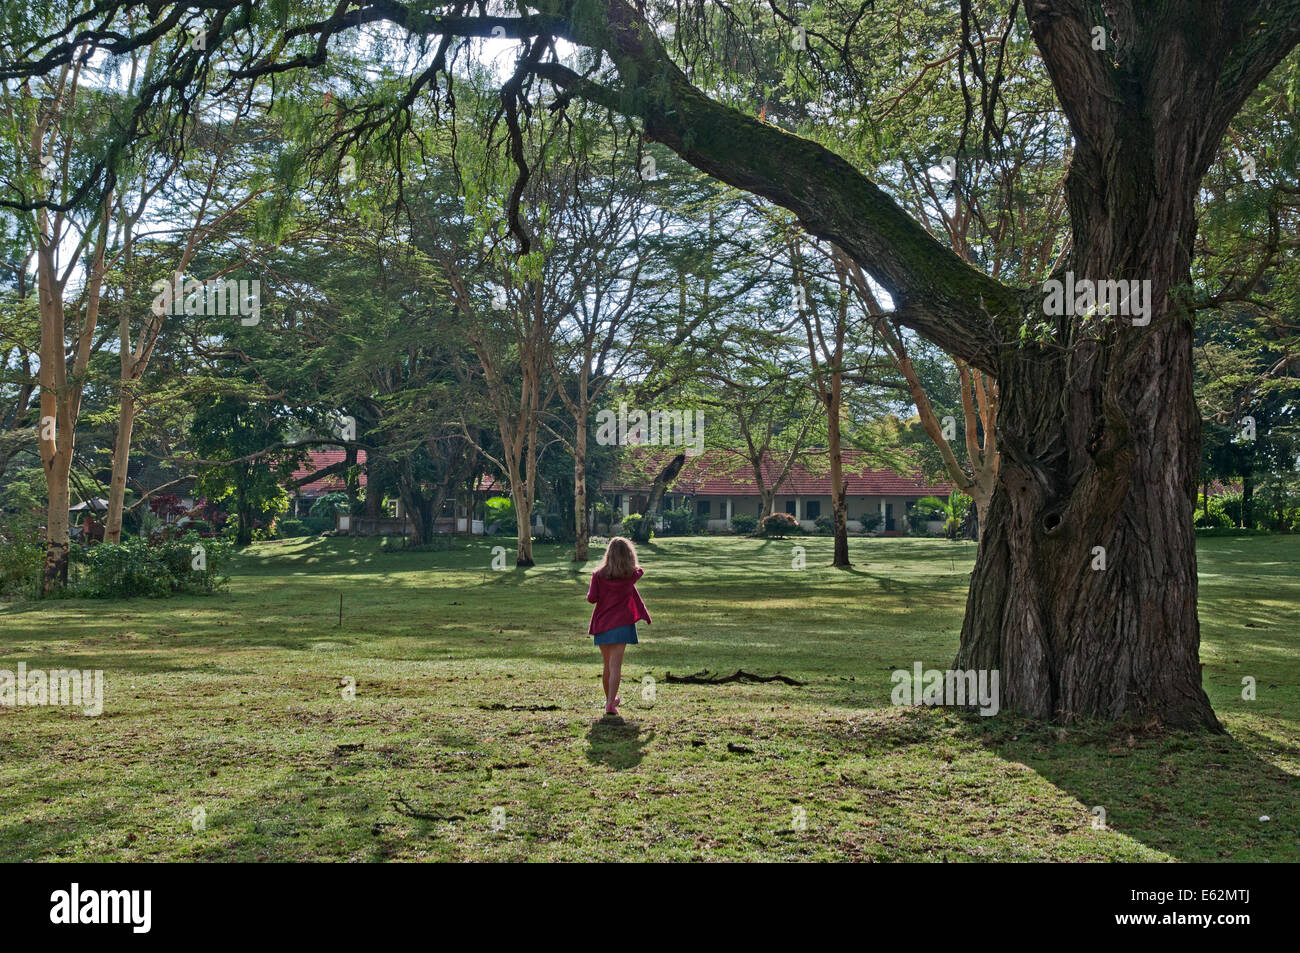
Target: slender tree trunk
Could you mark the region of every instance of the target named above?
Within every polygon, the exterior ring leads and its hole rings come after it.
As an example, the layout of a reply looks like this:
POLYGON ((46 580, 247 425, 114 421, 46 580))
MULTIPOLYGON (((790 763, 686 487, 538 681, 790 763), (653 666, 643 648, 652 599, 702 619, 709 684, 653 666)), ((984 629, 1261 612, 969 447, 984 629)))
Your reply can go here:
POLYGON ((828 412, 828 438, 834 531, 835 537, 833 567, 848 568, 852 565, 849 559, 845 489, 842 471, 842 454, 840 421, 841 375, 837 368, 833 375, 828 412))
POLYGON ((587 519, 586 467, 587 437, 586 412, 579 416, 575 414, 575 440, 573 449, 574 469, 574 521, 575 531, 574 562, 585 562, 589 557, 589 535, 587 519))
POLYGON ((251 509, 241 492, 237 500, 237 513, 238 523, 236 541, 237 545, 241 547, 250 545, 252 541, 252 516, 251 509))
POLYGON ((507 458, 508 476, 511 487, 511 496, 514 504, 517 520, 517 543, 516 566, 525 568, 535 565, 532 554, 532 501, 531 482, 525 483, 518 460, 511 456, 507 458))
POLYGON ((134 395, 128 382, 124 380, 121 386, 117 432, 112 461, 112 469, 105 529, 105 542, 117 544, 121 542, 121 537, 129 457, 136 407, 134 395))
POLYGON ((71 457, 70 453, 58 453, 46 469, 48 492, 48 499, 46 531, 47 549, 43 577, 43 592, 48 595, 55 589, 66 585, 68 581, 68 566, 70 547, 69 520, 69 507, 70 503, 69 480, 71 457))
POLYGON ((987 524, 991 500, 982 494, 974 498, 974 502, 976 513, 976 532, 975 537, 977 541, 984 532, 984 528, 987 524))
POLYGON ((383 472, 383 468, 374 455, 368 455, 366 466, 366 487, 364 497, 365 515, 367 519, 374 520, 381 518, 381 503, 385 485, 385 476, 383 472))
MULTIPOLYGON (((43 468, 47 484, 46 557, 43 571, 42 592, 47 595, 67 583, 70 545, 69 522, 70 489, 69 484, 74 445, 77 408, 80 384, 68 382, 65 352, 65 329, 62 290, 57 281, 53 246, 43 242, 37 253, 39 309, 41 318, 40 367, 40 413, 38 434, 43 468)), ((42 227, 44 231, 46 218, 42 213, 42 227)))
POLYGON ((665 494, 677 477, 685 463, 685 453, 676 454, 657 476, 653 482, 641 524, 634 536, 636 542, 648 542, 665 494))

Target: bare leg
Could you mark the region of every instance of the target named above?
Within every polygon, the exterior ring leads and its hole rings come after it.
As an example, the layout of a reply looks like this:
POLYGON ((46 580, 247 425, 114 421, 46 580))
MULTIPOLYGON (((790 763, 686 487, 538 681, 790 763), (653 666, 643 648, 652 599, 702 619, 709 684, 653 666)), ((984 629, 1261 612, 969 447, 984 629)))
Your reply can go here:
POLYGON ((626 645, 622 644, 607 646, 611 650, 608 656, 608 676, 606 692, 607 703, 606 708, 607 713, 617 713, 616 700, 618 696, 618 690, 621 679, 621 671, 626 645))
POLYGON ((610 645, 600 645, 603 661, 602 686, 607 702, 610 697, 609 692, 609 670, 611 649, 614 647, 610 645))

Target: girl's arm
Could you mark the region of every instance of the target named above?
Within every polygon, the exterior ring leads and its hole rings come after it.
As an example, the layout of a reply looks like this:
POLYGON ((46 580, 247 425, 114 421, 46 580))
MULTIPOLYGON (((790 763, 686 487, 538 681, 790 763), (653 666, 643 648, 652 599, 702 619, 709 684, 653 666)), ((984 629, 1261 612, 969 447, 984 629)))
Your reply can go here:
POLYGON ((597 575, 593 572, 586 599, 590 603, 596 603, 598 600, 596 593, 597 587, 597 575))

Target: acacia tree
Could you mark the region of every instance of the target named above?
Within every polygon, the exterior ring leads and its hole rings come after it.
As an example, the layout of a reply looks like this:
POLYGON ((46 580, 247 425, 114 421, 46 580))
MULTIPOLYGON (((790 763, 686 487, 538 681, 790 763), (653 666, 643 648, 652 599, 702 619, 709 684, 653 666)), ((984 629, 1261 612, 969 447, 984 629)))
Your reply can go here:
MULTIPOLYGON (((141 229, 141 220, 162 197, 179 219, 188 218, 176 230, 178 237, 164 252, 176 252, 166 279, 173 274, 185 274, 202 247, 211 244, 222 224, 237 217, 260 198, 260 192, 254 188, 241 195, 232 191, 232 175, 248 170, 232 156, 248 102, 235 100, 233 115, 224 121, 225 129, 207 128, 202 131, 208 140, 201 154, 207 168, 186 169, 179 154, 141 163, 137 176, 125 176, 114 200, 111 213, 120 238, 114 259, 122 263, 123 292, 117 305, 120 370, 118 386, 118 409, 105 528, 105 542, 120 543, 131 443, 138 407, 138 388, 148 369, 168 316, 167 312, 152 308, 139 312, 139 298, 131 293, 139 247, 153 237, 153 231, 141 229)), ((133 61, 129 89, 143 81, 145 65, 133 61)))
POLYGON ((99 343, 96 338, 110 234, 111 189, 89 208, 72 203, 80 158, 72 146, 79 137, 92 134, 94 109, 85 101, 99 98, 86 74, 95 72, 80 59, 63 65, 54 76, 43 76, 0 87, 0 103, 9 133, 4 146, 11 165, 6 192, 21 198, 6 203, 24 210, 35 239, 36 284, 40 330, 38 444, 47 487, 46 555, 41 588, 46 595, 67 582, 70 544, 69 523, 70 483, 75 453, 75 436, 90 360, 99 343), (69 283, 80 267, 84 270, 80 288, 66 301, 69 283), (78 316, 69 324, 68 312, 78 316))
POLYGON ((998 397, 998 383, 988 374, 972 367, 960 358, 955 358, 963 416, 962 424, 967 464, 963 466, 952 446, 956 435, 955 420, 949 425, 937 414, 909 352, 905 336, 889 319, 861 270, 840 256, 841 264, 858 297, 875 320, 875 326, 911 396, 923 429, 939 452, 944 468, 959 490, 974 500, 980 531, 986 523, 1001 459, 997 444, 996 426, 998 397))
MULTIPOLYGON (((521 4, 519 16, 486 16, 472 3, 307 2, 255 22, 249 5, 108 0, 72 29, 113 51, 145 41, 154 24, 207 12, 217 32, 207 51, 181 51, 158 83, 167 88, 189 83, 218 46, 230 57, 246 47, 228 41, 250 30, 276 31, 285 41, 271 49, 248 43, 243 72, 271 74, 318 63, 328 54, 330 37, 381 21, 433 45, 432 62, 414 75, 407 104, 444 74, 457 36, 516 38, 522 51, 501 95, 513 122, 549 82, 563 102, 577 95, 640 119, 646 134, 713 176, 786 207, 814 234, 836 244, 888 292, 898 322, 999 380, 1002 461, 975 567, 956 664, 961 668, 1000 669, 1004 706, 1041 718, 1125 717, 1178 726, 1218 727, 1200 680, 1192 508, 1199 467, 1199 421, 1192 386, 1192 321, 1187 299, 1198 189, 1230 122, 1258 84, 1300 40, 1300 0, 1112 0, 1044 0, 935 4, 929 16, 955 32, 959 81, 990 138, 996 137, 1001 76, 995 26, 1029 29, 1074 139, 1066 190, 1071 240, 1063 269, 1088 280, 1150 281, 1149 312, 1141 324, 1076 314, 1044 315, 1043 291, 1011 287, 961 259, 931 236, 866 174, 835 152, 723 101, 728 89, 705 45, 730 52, 692 24, 735 15, 732 8, 684 4, 669 49, 657 10, 618 0, 546 0, 521 4), (151 13, 132 29, 112 15, 137 8, 151 13), (562 59, 560 40, 600 55, 562 59), (1109 570, 1090 571, 1096 546, 1107 549, 1109 570)), ((783 15, 761 23, 788 38, 803 12, 814 29, 792 58, 818 50, 817 32, 842 34, 821 44, 820 59, 861 54, 862 23, 904 21, 881 0, 868 11, 830 1, 806 11, 754 2, 750 27, 775 6, 783 15)), ((59 33, 23 49, 17 63, 3 63, 0 78, 54 70, 74 57, 59 33)), ((867 91, 843 81, 834 91, 839 104, 867 91)), ((374 110, 357 120, 374 128, 374 110)))
POLYGON ((851 321, 852 279, 851 265, 837 249, 824 247, 815 240, 807 244, 795 234, 789 232, 785 238, 792 267, 794 283, 799 292, 796 309, 805 333, 812 374, 812 390, 826 412, 828 469, 831 487, 834 539, 833 567, 851 568, 848 545, 846 489, 843 473, 843 426, 846 374, 851 359, 859 372, 868 360, 866 354, 848 352, 855 347, 857 335, 849 336, 861 322, 851 321), (814 277, 824 280, 829 277, 831 289, 824 303, 816 292, 814 277), (817 274, 817 262, 829 263, 832 273, 825 277, 817 274))
POLYGON ((645 201, 644 188, 629 158, 615 146, 608 155, 600 154, 592 164, 575 157, 573 174, 580 178, 567 207, 555 210, 551 225, 556 239, 550 269, 569 289, 568 296, 573 306, 557 325, 550 350, 550 367, 554 388, 572 420, 572 438, 559 429, 550 428, 573 459, 574 563, 588 560, 589 538, 587 491, 590 423, 593 409, 610 383, 631 364, 637 345, 646 332, 646 311, 655 305, 641 281, 646 262, 645 245, 657 221, 645 201))
MULTIPOLYGON (((554 397, 551 350, 556 325, 574 310, 573 290, 559 273, 560 263, 550 255, 554 245, 547 231, 550 206, 563 206, 572 183, 560 177, 535 176, 527 194, 532 213, 521 214, 517 204, 507 216, 520 237, 518 250, 510 245, 499 191, 502 182, 490 161, 477 170, 487 182, 477 200, 449 224, 429 219, 422 223, 429 246, 425 253, 438 264, 446 280, 452 303, 462 319, 465 337, 477 360, 500 437, 500 456, 477 444, 479 451, 507 476, 518 525, 516 567, 535 566, 532 553, 533 510, 537 492, 542 419, 554 397)), ((466 440, 474 440, 467 423, 462 430, 466 440)), ((522 190, 510 197, 517 202, 524 198, 522 190)))

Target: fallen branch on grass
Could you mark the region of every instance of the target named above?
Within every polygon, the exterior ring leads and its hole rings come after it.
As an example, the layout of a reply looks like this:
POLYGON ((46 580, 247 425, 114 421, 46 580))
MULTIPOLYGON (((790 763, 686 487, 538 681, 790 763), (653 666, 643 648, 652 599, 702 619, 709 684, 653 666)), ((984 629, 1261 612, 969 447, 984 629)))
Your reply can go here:
POLYGON ((701 684, 713 685, 739 682, 746 683, 763 683, 780 682, 793 686, 802 686, 807 683, 782 675, 761 676, 746 672, 742 669, 738 669, 735 673, 727 676, 712 674, 706 669, 697 673, 683 676, 676 676, 669 672, 665 673, 665 680, 670 683, 701 684))
POLYGON ((534 712, 559 710, 559 706, 555 704, 537 705, 507 705, 500 703, 494 703, 492 704, 481 704, 477 706, 482 710, 491 711, 529 711, 534 712))
POLYGON ((398 795, 392 803, 399 814, 416 819, 435 821, 462 821, 466 818, 461 815, 446 815, 434 814, 418 811, 409 804, 404 796, 398 795))

